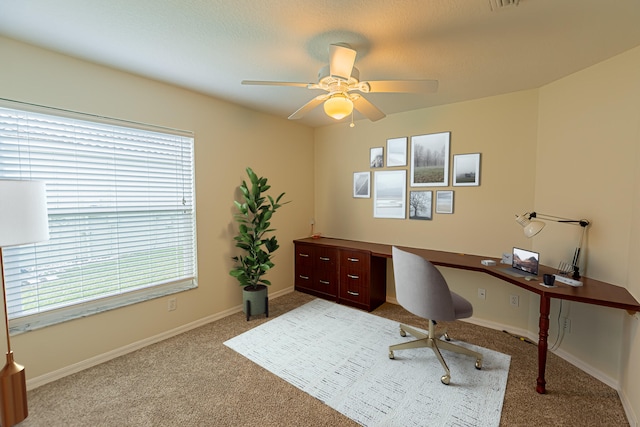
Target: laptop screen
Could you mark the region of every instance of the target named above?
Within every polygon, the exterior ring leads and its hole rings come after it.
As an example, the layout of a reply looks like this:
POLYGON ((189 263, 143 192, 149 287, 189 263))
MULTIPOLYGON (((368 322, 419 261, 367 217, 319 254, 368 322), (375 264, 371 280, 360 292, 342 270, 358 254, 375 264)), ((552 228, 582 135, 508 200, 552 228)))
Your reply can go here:
POLYGON ((530 251, 524 249, 513 247, 512 267, 522 271, 529 274, 536 276, 538 275, 539 263, 539 253, 530 251))

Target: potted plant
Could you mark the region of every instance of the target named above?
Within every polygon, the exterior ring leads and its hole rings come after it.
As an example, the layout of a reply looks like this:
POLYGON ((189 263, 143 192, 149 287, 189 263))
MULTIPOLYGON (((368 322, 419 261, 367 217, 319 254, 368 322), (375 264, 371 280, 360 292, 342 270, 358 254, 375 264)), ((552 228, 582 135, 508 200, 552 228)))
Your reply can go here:
POLYGON ((268 237, 267 234, 276 230, 270 228, 270 221, 274 213, 285 203, 280 202, 285 193, 281 193, 276 199, 265 194, 270 188, 266 178, 257 176, 251 168, 247 166, 246 171, 249 178, 249 185, 244 179, 239 188, 242 194, 241 201, 233 201, 238 211, 233 217, 238 224, 238 234, 233 238, 236 242, 235 246, 243 250, 243 254, 233 257, 235 265, 229 274, 236 278, 243 289, 243 309, 249 321, 250 316, 264 313, 268 318, 268 305, 267 286, 272 283, 263 277, 275 264, 270 260, 279 246, 275 236, 268 237))

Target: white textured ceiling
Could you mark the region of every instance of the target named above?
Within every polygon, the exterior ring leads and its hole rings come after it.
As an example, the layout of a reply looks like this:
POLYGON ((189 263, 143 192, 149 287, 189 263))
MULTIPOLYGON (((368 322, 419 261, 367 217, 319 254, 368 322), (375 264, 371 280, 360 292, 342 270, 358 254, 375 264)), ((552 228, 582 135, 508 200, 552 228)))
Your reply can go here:
MULTIPOLYGON (((285 118, 320 92, 297 87, 245 86, 240 84, 242 79, 316 82, 318 70, 328 63, 328 45, 345 41, 358 51, 356 62, 362 80, 437 79, 440 86, 436 94, 368 94, 367 98, 387 114, 538 87, 640 45, 640 0, 520 0, 518 5, 495 7, 496 0, 98 0, 0 0, 0 35, 122 70, 174 84, 285 118)), ((333 123, 319 107, 299 121, 311 127, 333 123)))

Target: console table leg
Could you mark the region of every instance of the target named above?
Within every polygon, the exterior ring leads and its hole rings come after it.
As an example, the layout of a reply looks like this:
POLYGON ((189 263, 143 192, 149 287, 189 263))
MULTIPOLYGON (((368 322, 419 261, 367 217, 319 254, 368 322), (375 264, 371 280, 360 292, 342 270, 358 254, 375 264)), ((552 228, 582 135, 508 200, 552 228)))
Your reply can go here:
POLYGON ((548 344, 547 337, 548 339, 550 304, 550 297, 541 296, 540 303, 539 331, 538 354, 538 374, 536 390, 538 393, 542 394, 546 393, 546 387, 545 375, 548 344))

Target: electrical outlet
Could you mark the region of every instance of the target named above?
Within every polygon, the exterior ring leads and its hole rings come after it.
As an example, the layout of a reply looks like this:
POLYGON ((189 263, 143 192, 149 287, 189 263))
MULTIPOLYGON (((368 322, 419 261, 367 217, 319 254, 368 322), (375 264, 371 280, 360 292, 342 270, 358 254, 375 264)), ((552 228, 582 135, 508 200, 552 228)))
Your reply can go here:
POLYGON ((518 307, 519 305, 519 296, 515 295, 510 295, 510 305, 514 307, 518 307))
POLYGON ((167 306, 167 310, 169 311, 173 311, 177 309, 177 298, 170 298, 168 301, 167 306))
POLYGON ((564 317, 563 320, 563 329, 564 329, 566 333, 571 333, 571 319, 567 317, 564 317))
POLYGON ((478 298, 484 300, 486 297, 486 290, 481 288, 478 288, 478 298))

